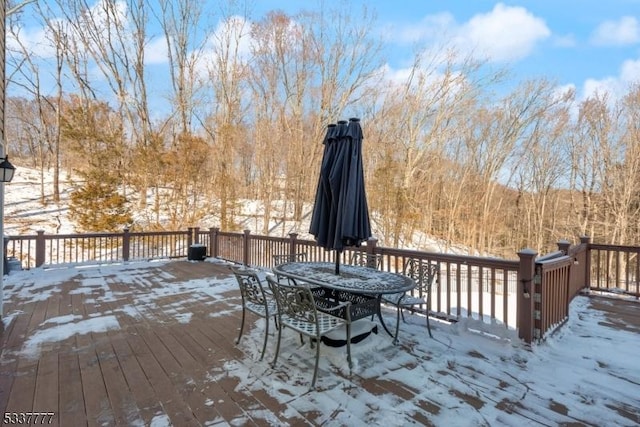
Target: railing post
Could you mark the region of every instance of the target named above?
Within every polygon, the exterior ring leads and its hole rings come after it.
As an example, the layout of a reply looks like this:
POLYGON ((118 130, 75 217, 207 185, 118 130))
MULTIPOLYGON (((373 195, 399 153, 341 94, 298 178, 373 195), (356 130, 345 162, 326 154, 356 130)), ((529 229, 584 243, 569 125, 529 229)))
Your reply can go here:
POLYGON ((214 227, 210 227, 209 230, 210 252, 210 257, 215 258, 218 256, 218 236, 219 228, 214 227))
POLYGON ((250 230, 244 230, 243 241, 243 264, 249 267, 250 263, 250 230))
POLYGON ((193 232, 194 228, 192 227, 188 227, 187 234, 187 248, 189 248, 192 246, 193 242, 193 232))
POLYGON ((580 236, 580 243, 586 246, 586 250, 584 252, 584 257, 585 257, 583 265, 584 265, 584 279, 585 283, 584 284, 589 293, 591 286, 591 279, 590 275, 591 269, 591 259, 590 236, 580 236))
POLYGON ((196 245, 200 243, 199 238, 199 232, 200 228, 198 227, 194 227, 193 230, 193 241, 196 245))
POLYGON ((37 233, 36 242, 35 265, 36 267, 40 267, 45 263, 46 247, 44 232, 44 230, 38 230, 37 233))
POLYGON ((294 255, 296 254, 296 242, 298 234, 296 233, 289 233, 290 240, 289 245, 289 255, 293 256, 294 255))
POLYGON ((124 228, 123 233, 122 255, 125 262, 129 261, 130 255, 130 232, 129 228, 124 228))
MULTIPOLYGON (((366 244, 367 266, 371 268, 378 268, 376 260, 377 238, 371 238, 367 240, 366 244)), ((382 270, 382 265, 381 268, 382 270)))
POLYGON ((534 304, 535 286, 534 282, 535 270, 535 259, 537 255, 537 251, 527 248, 518 252, 520 263, 518 270, 517 328, 519 337, 528 343, 533 343, 534 315, 534 304))
POLYGON ((571 245, 569 241, 567 240, 561 240, 557 242, 558 249, 564 253, 564 255, 567 255, 570 247, 571 245))

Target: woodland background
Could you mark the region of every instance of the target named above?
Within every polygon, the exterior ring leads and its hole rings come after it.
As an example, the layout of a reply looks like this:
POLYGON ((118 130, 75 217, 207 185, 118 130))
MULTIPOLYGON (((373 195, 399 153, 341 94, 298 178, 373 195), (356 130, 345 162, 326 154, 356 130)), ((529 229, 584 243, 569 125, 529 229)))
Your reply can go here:
POLYGON ((588 234, 594 242, 637 245, 640 240, 640 82, 629 87, 624 97, 612 99, 604 92, 583 100, 544 76, 526 81, 513 81, 507 68, 495 69, 485 61, 436 46, 418 48, 409 74, 391 77, 384 66, 383 41, 375 37, 376 16, 366 10, 321 10, 289 15, 276 11, 250 22, 242 4, 230 1, 206 12, 199 0, 103 1, 93 5, 83 0, 53 0, 31 4, 47 29, 47 54, 32 51, 20 42, 22 12, 12 14, 7 30, 17 41, 8 51, 7 142, 12 162, 54 172, 53 189, 39 184, 41 204, 59 202, 61 174, 70 171, 76 185, 69 211, 79 231, 113 231, 131 223, 132 212, 144 209, 153 213, 133 226, 146 229, 182 229, 188 226, 218 226, 223 230, 237 230, 241 200, 261 201, 265 229, 252 232, 268 235, 268 219, 286 213, 301 223, 312 207, 322 152, 322 140, 328 123, 360 116, 365 136, 363 157, 369 205, 379 245, 401 247, 418 231, 481 253, 511 256, 525 246, 542 253, 555 248, 556 241, 588 234), (149 91, 148 28, 151 21, 161 26, 170 68, 165 87, 169 109, 157 108, 149 91), (202 42, 196 33, 209 25, 211 35, 202 42), (200 223, 209 214, 219 218, 219 224, 200 223))

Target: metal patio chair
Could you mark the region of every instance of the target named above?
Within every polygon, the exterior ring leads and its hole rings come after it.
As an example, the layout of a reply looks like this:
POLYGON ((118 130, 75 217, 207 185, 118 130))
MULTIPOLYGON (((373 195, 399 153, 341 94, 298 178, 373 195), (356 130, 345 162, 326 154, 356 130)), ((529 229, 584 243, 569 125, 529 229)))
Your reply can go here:
MULTIPOLYGON (((273 265, 275 266, 286 263, 293 262, 307 262, 307 252, 297 253, 277 254, 272 256, 273 260, 273 265)), ((276 273, 275 273, 280 280, 282 277, 276 273)), ((299 283, 302 284, 302 282, 299 283)))
POLYGON ((269 332, 269 321, 272 316, 276 322, 277 328, 277 304, 273 295, 264 288, 260 279, 255 271, 244 268, 230 267, 239 285, 242 299, 242 318, 239 335, 236 341, 236 345, 239 343, 243 333, 245 323, 246 313, 248 311, 260 317, 265 319, 265 329, 264 340, 260 360, 264 358, 269 332))
POLYGON ((410 293, 387 294, 382 296, 383 302, 395 306, 397 310, 397 319, 394 343, 397 343, 400 323, 400 318, 404 319, 403 309, 408 309, 418 305, 426 305, 426 320, 429 336, 433 338, 430 327, 429 314, 431 303, 431 289, 439 274, 439 266, 435 264, 416 259, 409 259, 405 262, 404 269, 404 274, 413 279, 416 283, 416 288, 410 293))
POLYGON ((344 325, 346 329, 347 360, 350 371, 352 367, 351 352, 350 319, 349 302, 318 301, 318 297, 314 296, 309 287, 304 285, 296 285, 294 280, 286 281, 279 281, 276 276, 268 275, 267 281, 278 304, 278 316, 279 324, 277 345, 273 362, 274 367, 277 362, 281 341, 282 329, 286 327, 298 332, 302 337, 306 336, 310 338, 312 348, 316 345, 316 357, 311 389, 315 387, 318 371, 320 352, 320 344, 323 336, 344 325), (338 317, 329 313, 333 312, 344 312, 345 317, 338 317), (323 311, 318 310, 317 304, 323 306, 323 311), (332 308, 327 307, 332 304, 332 308))
POLYGON ((274 265, 278 265, 290 262, 307 262, 307 255, 306 251, 301 253, 285 254, 277 254, 272 256, 273 261, 274 265))
POLYGON ((364 252, 353 252, 350 259, 350 264, 357 266, 371 267, 379 270, 383 270, 383 257, 379 254, 371 254, 364 252))

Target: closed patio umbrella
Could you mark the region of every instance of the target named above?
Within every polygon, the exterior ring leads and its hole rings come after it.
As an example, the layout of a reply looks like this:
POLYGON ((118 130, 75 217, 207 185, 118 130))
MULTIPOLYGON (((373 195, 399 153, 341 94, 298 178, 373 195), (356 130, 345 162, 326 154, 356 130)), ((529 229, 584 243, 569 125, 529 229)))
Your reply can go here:
POLYGON ((359 119, 353 118, 348 121, 339 121, 337 125, 329 125, 324 141, 324 150, 314 208, 312 214, 310 233, 314 235, 319 246, 336 251, 336 274, 339 274, 339 265, 340 255, 345 246, 358 246, 364 241, 371 237, 370 223, 364 183, 362 160, 362 145, 363 135, 359 119))

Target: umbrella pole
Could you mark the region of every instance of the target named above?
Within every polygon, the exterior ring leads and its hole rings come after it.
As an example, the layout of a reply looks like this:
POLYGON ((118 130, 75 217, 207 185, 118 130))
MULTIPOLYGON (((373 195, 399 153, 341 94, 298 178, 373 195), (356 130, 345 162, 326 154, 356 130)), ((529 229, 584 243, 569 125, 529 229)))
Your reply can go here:
POLYGON ((340 267, 340 261, 341 251, 336 251, 335 262, 335 274, 338 275, 340 274, 340 270, 339 265, 340 267))

